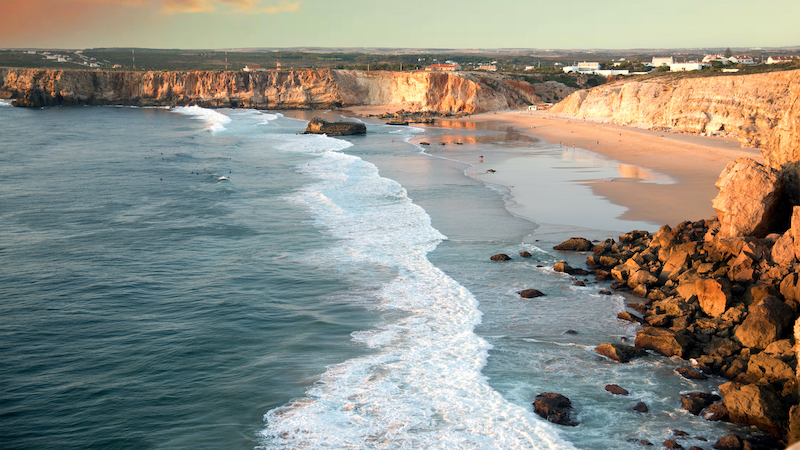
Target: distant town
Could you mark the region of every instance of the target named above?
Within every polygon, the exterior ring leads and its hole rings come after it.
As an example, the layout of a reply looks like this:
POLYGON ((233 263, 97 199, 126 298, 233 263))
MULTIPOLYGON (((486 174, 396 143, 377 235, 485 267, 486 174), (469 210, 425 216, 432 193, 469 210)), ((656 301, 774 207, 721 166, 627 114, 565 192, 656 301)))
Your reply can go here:
POLYGON ((717 51, 662 50, 578 51, 502 50, 490 51, 427 50, 366 53, 354 51, 327 52, 323 49, 301 51, 291 50, 178 50, 103 48, 76 50, 44 50, 40 49, 0 50, 0 67, 65 68, 92 70, 239 70, 250 72, 325 68, 371 70, 416 71, 480 71, 514 73, 534 73, 584 75, 611 77, 647 74, 655 72, 688 72, 699 71, 729 73, 742 72, 747 73, 800 68, 800 48, 780 49, 714 49, 717 51))

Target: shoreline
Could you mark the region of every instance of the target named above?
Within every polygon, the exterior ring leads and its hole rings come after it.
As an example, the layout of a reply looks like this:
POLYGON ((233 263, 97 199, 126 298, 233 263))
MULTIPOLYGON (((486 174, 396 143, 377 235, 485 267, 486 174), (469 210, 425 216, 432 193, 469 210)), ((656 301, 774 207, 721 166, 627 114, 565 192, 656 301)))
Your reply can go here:
MULTIPOLYGON (((710 202, 719 193, 715 186, 719 175, 729 162, 741 157, 747 157, 764 162, 759 150, 741 148, 739 142, 734 139, 710 137, 655 131, 596 122, 579 121, 552 116, 544 112, 529 112, 525 111, 478 115, 456 121, 507 124, 522 132, 537 136, 552 144, 565 143, 564 149, 584 149, 617 163, 618 175, 610 179, 585 181, 594 194, 626 209, 618 218, 622 220, 648 222, 658 227, 665 224, 674 226, 686 220, 707 219, 715 214, 710 202), (664 175, 671 181, 663 180, 664 175), (654 182, 653 178, 662 180, 654 182)), ((528 186, 517 183, 510 186, 511 194, 519 205, 531 203, 528 186)), ((515 169, 521 171, 530 169, 530 164, 518 164, 515 169)), ((501 185, 505 178, 501 173, 496 179, 501 185)))
MULTIPOLYGON (((764 162, 759 149, 742 148, 737 139, 652 130, 595 121, 570 119, 540 111, 504 111, 495 113, 485 113, 444 121, 452 125, 456 123, 472 124, 474 129, 511 127, 519 133, 543 141, 537 146, 550 146, 563 151, 562 156, 593 167, 604 166, 613 172, 608 177, 573 180, 573 184, 588 187, 595 196, 606 200, 616 208, 610 212, 617 220, 633 222, 631 226, 612 231, 626 232, 642 223, 649 223, 653 231, 665 224, 675 226, 684 221, 705 219, 716 215, 710 203, 718 192, 714 184, 728 163, 744 156, 764 162)), ((484 182, 508 189, 513 213, 542 225, 552 222, 535 205, 542 199, 528 175, 536 169, 536 159, 504 152, 493 151, 484 146, 487 156, 486 160, 495 171, 490 178, 476 171, 475 176, 484 182)), ((363 120, 368 115, 402 110, 401 104, 349 108, 337 112, 363 120)), ((465 158, 460 160, 468 164, 479 161, 464 148, 465 158)), ((567 225, 594 230, 596 226, 590 223, 571 223, 567 225)))

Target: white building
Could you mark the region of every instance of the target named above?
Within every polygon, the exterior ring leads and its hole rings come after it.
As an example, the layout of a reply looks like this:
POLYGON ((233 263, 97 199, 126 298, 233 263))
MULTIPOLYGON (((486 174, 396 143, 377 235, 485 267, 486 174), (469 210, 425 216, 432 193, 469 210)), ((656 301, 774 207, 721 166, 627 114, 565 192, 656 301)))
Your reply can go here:
POLYGON ((457 71, 461 70, 461 66, 455 62, 450 64, 434 64, 430 65, 425 68, 426 71, 457 71))
POLYGON ((702 62, 704 63, 708 63, 709 64, 715 62, 719 62, 723 64, 729 64, 730 60, 724 56, 722 55, 707 55, 703 58, 702 62))
POLYGON ((687 63, 675 63, 669 64, 670 71, 687 71, 702 70, 704 66, 702 63, 696 62, 689 62, 687 63))
POLYGON ((600 70, 602 65, 598 62, 581 62, 579 63, 578 64, 578 70, 581 72, 586 72, 600 70))
POLYGON ((488 64, 490 65, 479 65, 476 70, 493 71, 497 71, 497 69, 496 65, 492 64, 488 64))
POLYGON ((674 60, 672 56, 668 57, 653 57, 651 65, 654 67, 667 66, 674 64, 674 60))
POLYGON ((245 69, 244 67, 243 71, 248 72, 264 72, 267 70, 266 69, 260 66, 245 66, 245 69))
POLYGON ((751 57, 744 55, 736 55, 730 57, 729 60, 731 63, 740 64, 751 64, 749 65, 755 64, 755 62, 752 57, 751 57))
POLYGON ((766 64, 774 64, 787 63, 792 62, 793 58, 794 57, 786 56, 771 56, 767 58, 766 64))

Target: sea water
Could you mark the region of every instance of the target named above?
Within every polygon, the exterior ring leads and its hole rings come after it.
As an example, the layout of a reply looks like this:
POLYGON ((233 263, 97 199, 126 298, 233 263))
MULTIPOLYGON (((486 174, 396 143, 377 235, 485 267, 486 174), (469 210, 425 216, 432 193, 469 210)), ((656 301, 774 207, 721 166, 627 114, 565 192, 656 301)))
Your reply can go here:
MULTIPOLYGON (((341 138, 301 134, 306 121, 254 110, 150 109, 104 107, 21 109, 0 105, 0 351, 0 447, 15 448, 639 448, 629 438, 662 442, 677 428, 714 441, 734 428, 705 421, 680 409, 679 392, 715 389, 720 380, 688 381, 673 372, 683 361, 654 356, 623 365, 610 362, 593 353, 596 344, 633 338, 637 328, 615 318, 625 307, 623 296, 599 294, 600 285, 575 286, 571 277, 551 271, 554 262, 566 258, 576 265, 586 256, 558 254, 546 240, 536 240, 537 223, 508 214, 504 193, 468 176, 472 163, 413 144, 421 135, 428 139, 468 132, 435 128, 404 128, 368 122, 369 135, 341 138), (531 403, 540 392, 560 392, 573 400, 581 426, 553 426, 533 413, 531 403), (612 382, 625 387, 632 395, 616 398, 602 388, 612 382), (533 286, 547 296, 522 300, 516 292, 533 286), (488 260, 495 253, 509 253, 515 259, 502 265, 488 260), (651 412, 642 415, 629 410, 638 400, 647 403, 651 412), (534 254, 529 260, 515 257, 522 249, 534 254)), ((520 152, 539 147, 553 153, 545 143, 519 142, 520 152)), ((693 437, 684 444, 704 445, 693 437)))

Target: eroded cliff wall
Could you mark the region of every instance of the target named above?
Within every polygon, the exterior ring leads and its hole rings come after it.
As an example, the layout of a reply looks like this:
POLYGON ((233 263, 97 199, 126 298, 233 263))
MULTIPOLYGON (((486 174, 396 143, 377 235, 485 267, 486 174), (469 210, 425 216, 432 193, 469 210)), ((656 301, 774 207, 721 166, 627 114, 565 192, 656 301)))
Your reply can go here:
POLYGON ((800 79, 800 70, 749 75, 677 79, 671 76, 640 82, 618 82, 574 93, 553 108, 553 112, 568 114, 580 118, 603 118, 617 124, 631 125, 649 128, 664 128, 695 133, 735 135, 744 145, 759 146, 767 143, 778 123, 784 123, 784 116, 797 101, 797 84, 800 79))
POLYGON ((251 73, 234 71, 220 72, 121 72, 21 69, 2 69, 0 73, 0 97, 13 98, 17 106, 92 105, 110 104, 144 106, 169 106, 193 104, 210 107, 242 107, 268 109, 311 109, 390 104, 403 105, 406 109, 472 113, 519 108, 541 101, 528 83, 493 74, 479 75, 464 73, 400 72, 373 72, 326 70, 312 70, 251 73))

